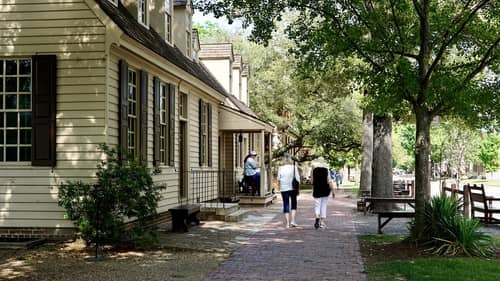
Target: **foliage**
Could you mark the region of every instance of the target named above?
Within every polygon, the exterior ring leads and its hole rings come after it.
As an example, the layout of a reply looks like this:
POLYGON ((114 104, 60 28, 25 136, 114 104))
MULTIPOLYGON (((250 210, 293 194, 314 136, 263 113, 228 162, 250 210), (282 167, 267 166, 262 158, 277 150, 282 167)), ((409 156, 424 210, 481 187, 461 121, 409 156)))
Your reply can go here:
MULTIPOLYGON (((465 162, 474 162, 476 159, 476 153, 479 136, 478 130, 472 129, 456 118, 448 120, 443 120, 437 124, 433 125, 430 132, 430 137, 432 141, 431 148, 431 159, 433 163, 446 163, 449 169, 461 172, 456 176, 460 176, 463 172, 465 162)), ((407 124, 405 125, 396 126, 395 133, 395 141, 399 140, 401 146, 408 156, 414 156, 415 146, 416 146, 415 137, 416 130, 415 125, 407 124)))
POLYGON ((374 113, 391 113, 398 118, 413 115, 416 123, 415 174, 416 196, 416 221, 418 229, 424 225, 423 206, 429 195, 426 188, 429 175, 428 161, 430 154, 430 124, 435 116, 453 116, 478 127, 497 126, 500 113, 499 47, 500 22, 498 1, 488 0, 463 1, 459 0, 439 1, 420 0, 408 1, 382 0, 378 1, 344 0, 315 1, 301 0, 267 1, 263 0, 199 0, 194 2, 197 7, 214 13, 217 17, 226 16, 230 22, 235 18, 241 18, 245 26, 252 26, 252 39, 265 43, 271 38, 277 22, 283 19, 283 14, 290 11, 296 14, 295 20, 287 25, 287 36, 295 42, 293 53, 297 55, 300 63, 317 72, 333 69, 339 60, 358 59, 364 63, 357 64, 357 82, 367 90, 367 107, 374 113))
POLYGON ((453 198, 448 196, 438 196, 431 198, 431 201, 425 204, 425 224, 423 229, 423 233, 417 233, 414 223, 410 224, 410 238, 413 240, 420 240, 431 245, 432 253, 448 256, 466 255, 471 256, 491 256, 494 252, 494 248, 492 242, 491 237, 479 231, 480 225, 478 220, 465 218, 460 213, 461 204, 459 200, 453 198))
MULTIPOLYGON (((244 62, 250 63, 251 75, 249 88, 250 92, 250 106, 260 117, 271 122, 276 125, 279 132, 285 132, 295 137, 296 141, 293 145, 299 147, 306 145, 314 147, 316 152, 323 154, 327 159, 331 152, 338 158, 350 159, 358 155, 354 150, 359 150, 360 144, 361 127, 359 103, 359 98, 348 96, 353 89, 348 78, 348 62, 337 64, 335 68, 320 72, 310 71, 306 73, 298 68, 296 59, 288 54, 288 50, 294 46, 293 42, 283 36, 285 25, 278 25, 279 32, 274 33, 272 42, 267 46, 258 45, 243 39, 240 35, 233 35, 231 39, 237 52, 242 53, 244 62)), ((212 42, 221 38, 218 34, 226 32, 220 28, 214 32, 215 27, 210 23, 200 26, 200 42, 212 42), (212 30, 206 33, 202 30, 212 30)), ((294 15, 287 15, 287 20, 292 20, 294 15)), ((281 149, 287 151, 289 147, 281 149)), ((274 154, 279 157, 280 153, 274 154)))
POLYGON ((500 167, 500 153, 499 155, 500 147, 500 137, 492 134, 489 134, 479 145, 478 157, 481 162, 484 166, 487 172, 493 172, 497 171, 500 167))
POLYGON ((148 221, 156 212, 157 205, 160 198, 160 188, 154 185, 149 169, 140 161, 136 159, 124 163, 118 158, 118 151, 103 144, 100 148, 107 157, 97 165, 97 181, 93 183, 85 183, 81 181, 68 181, 61 184, 59 190, 59 205, 65 208, 67 216, 70 220, 74 221, 79 230, 81 236, 87 244, 101 240, 115 242, 125 239, 140 241, 144 238, 155 237, 155 230, 147 225, 148 221), (132 228, 125 227, 125 222, 135 218, 136 221, 132 228))

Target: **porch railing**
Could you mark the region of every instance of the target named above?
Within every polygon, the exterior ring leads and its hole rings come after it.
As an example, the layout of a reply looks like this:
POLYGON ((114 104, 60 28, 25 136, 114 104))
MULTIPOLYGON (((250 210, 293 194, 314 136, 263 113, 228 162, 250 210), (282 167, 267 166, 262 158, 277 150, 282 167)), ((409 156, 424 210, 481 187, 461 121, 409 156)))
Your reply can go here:
POLYGON ((197 170, 193 169, 183 173, 184 179, 189 179, 186 184, 186 190, 183 195, 179 191, 179 202, 182 204, 209 204, 214 207, 222 206, 223 208, 226 203, 239 201, 238 182, 240 172, 232 170, 205 170, 201 169, 197 170))

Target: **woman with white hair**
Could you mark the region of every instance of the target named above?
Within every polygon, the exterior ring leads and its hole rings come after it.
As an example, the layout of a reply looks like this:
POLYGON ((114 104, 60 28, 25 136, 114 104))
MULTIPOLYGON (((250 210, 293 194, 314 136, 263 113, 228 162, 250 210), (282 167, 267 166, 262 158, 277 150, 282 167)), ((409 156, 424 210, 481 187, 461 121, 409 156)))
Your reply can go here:
POLYGON ((333 198, 335 196, 334 192, 333 183, 329 175, 329 164, 321 157, 314 161, 313 162, 313 175, 312 179, 313 187, 313 195, 315 202, 315 221, 314 225, 315 229, 322 228, 327 228, 325 223, 327 210, 328 199, 331 192, 333 198))
POLYGON ((296 166, 288 153, 285 153, 283 157, 282 164, 279 168, 277 177, 283 201, 283 211, 285 219, 285 226, 286 228, 298 226, 295 219, 296 215, 297 203, 297 191, 293 189, 292 185, 292 181, 294 177, 300 183, 300 177, 299 172, 296 166))

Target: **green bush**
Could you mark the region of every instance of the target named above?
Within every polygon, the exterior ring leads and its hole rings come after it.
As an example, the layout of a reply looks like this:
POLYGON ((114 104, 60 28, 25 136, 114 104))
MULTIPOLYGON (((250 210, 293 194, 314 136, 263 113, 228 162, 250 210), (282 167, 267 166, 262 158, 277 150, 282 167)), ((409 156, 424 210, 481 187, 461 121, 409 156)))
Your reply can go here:
POLYGON ((460 209, 462 205, 460 200, 447 196, 440 196, 434 197, 424 207, 425 211, 426 223, 423 234, 419 235, 415 232, 415 228, 413 223, 410 224, 410 238, 420 237, 419 241, 431 245, 431 250, 434 254, 449 256, 463 255, 474 256, 488 256, 494 253, 494 248, 491 237, 479 231, 480 225, 479 221, 475 219, 468 219, 462 216, 460 209))
POLYGON ((67 218, 75 222, 81 236, 87 244, 100 241, 115 242, 127 240, 141 241, 144 236, 148 240, 152 237, 156 237, 154 228, 148 225, 148 220, 156 214, 156 210, 160 196, 160 188, 154 185, 150 171, 142 162, 136 159, 124 162, 119 159, 117 150, 101 144, 100 148, 107 157, 97 165, 97 181, 93 183, 85 183, 81 181, 71 181, 63 182, 59 188, 59 205, 65 208, 67 218), (125 221, 135 220, 131 227, 125 227, 125 221))

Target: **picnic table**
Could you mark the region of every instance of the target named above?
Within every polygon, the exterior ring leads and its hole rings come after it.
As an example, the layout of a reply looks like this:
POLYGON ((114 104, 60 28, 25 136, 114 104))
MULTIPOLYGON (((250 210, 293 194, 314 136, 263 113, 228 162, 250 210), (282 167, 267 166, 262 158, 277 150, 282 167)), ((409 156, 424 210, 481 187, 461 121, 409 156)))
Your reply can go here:
POLYGON ((415 216, 415 198, 401 197, 392 198, 384 197, 367 197, 363 199, 368 205, 366 209, 371 211, 372 213, 377 214, 378 218, 378 233, 381 234, 382 232, 382 228, 390 222, 394 218, 407 218, 415 216), (403 204, 402 208, 394 208, 394 205, 388 208, 378 209, 374 207, 378 204, 385 204, 390 205, 399 204, 403 204), (411 207, 410 211, 407 207, 411 207), (386 220, 382 219, 386 218, 386 220))

